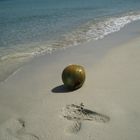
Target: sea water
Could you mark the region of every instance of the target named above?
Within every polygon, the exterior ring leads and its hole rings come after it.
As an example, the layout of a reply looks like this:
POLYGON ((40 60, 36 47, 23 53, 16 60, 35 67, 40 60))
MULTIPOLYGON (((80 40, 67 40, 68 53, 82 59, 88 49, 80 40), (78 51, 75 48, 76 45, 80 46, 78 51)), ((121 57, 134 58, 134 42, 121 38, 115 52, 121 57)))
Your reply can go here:
POLYGON ((140 20, 140 0, 0 0, 0 81, 4 80, 11 74, 16 70, 25 62, 37 55, 40 55, 46 53, 51 53, 55 50, 72 46, 76 46, 81 43, 92 40, 96 40, 101 39, 105 36, 114 32, 118 31, 122 28, 127 24, 136 20, 140 20))

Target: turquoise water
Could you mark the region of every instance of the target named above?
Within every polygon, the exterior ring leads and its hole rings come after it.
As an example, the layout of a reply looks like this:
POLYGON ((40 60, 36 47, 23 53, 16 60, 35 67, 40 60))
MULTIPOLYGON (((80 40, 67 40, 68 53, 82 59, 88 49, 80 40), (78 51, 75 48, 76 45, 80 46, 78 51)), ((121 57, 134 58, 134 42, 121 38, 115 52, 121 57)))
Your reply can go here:
POLYGON ((127 24, 133 21, 140 19, 140 0, 0 0, 0 81, 4 79, 7 75, 12 73, 22 62, 27 61, 34 56, 44 53, 50 53, 54 50, 61 48, 65 48, 71 46, 79 44, 86 41, 100 39, 109 34, 113 32, 118 31, 122 28, 127 24))

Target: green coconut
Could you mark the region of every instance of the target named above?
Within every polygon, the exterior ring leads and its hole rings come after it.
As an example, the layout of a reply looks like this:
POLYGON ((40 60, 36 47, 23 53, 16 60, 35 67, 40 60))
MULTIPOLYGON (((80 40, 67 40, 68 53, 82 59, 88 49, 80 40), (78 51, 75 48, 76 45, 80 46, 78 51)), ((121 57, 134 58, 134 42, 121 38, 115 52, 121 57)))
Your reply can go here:
POLYGON ((85 71, 83 67, 79 65, 73 65, 75 64, 71 65, 70 65, 65 68, 62 73, 62 80, 64 84, 68 89, 73 90, 80 88, 83 84, 85 80, 85 71))

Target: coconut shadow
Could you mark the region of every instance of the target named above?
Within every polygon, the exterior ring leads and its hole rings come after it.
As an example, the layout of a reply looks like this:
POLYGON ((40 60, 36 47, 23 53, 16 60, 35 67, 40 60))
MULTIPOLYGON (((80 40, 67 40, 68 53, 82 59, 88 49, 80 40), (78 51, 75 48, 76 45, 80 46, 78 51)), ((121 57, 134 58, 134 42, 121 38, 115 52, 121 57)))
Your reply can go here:
POLYGON ((55 87, 51 90, 53 93, 69 93, 75 91, 73 90, 67 89, 66 86, 62 85, 55 87))

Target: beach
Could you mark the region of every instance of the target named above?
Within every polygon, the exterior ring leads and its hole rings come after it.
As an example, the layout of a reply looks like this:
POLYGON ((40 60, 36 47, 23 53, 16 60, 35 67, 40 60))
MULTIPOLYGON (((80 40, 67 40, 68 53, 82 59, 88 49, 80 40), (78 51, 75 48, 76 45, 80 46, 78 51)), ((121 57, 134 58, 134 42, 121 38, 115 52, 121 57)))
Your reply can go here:
POLYGON ((102 39, 95 41, 86 42, 76 47, 63 48, 52 53, 37 57, 25 64, 6 80, 0 83, 0 140, 68 140, 72 139, 79 140, 124 140, 122 139, 131 140, 140 140, 140 128, 139 124, 140 120, 140 113, 139 109, 140 103, 140 85, 139 87, 140 79, 140 33, 140 21, 136 21, 126 26, 118 32, 109 35, 102 39), (86 73, 86 79, 84 84, 80 89, 73 91, 67 91, 63 86, 61 75, 64 68, 70 64, 78 64, 84 66, 86 73), (79 109, 84 108, 85 113, 79 111, 79 109), (78 117, 81 119, 74 119, 78 117))

